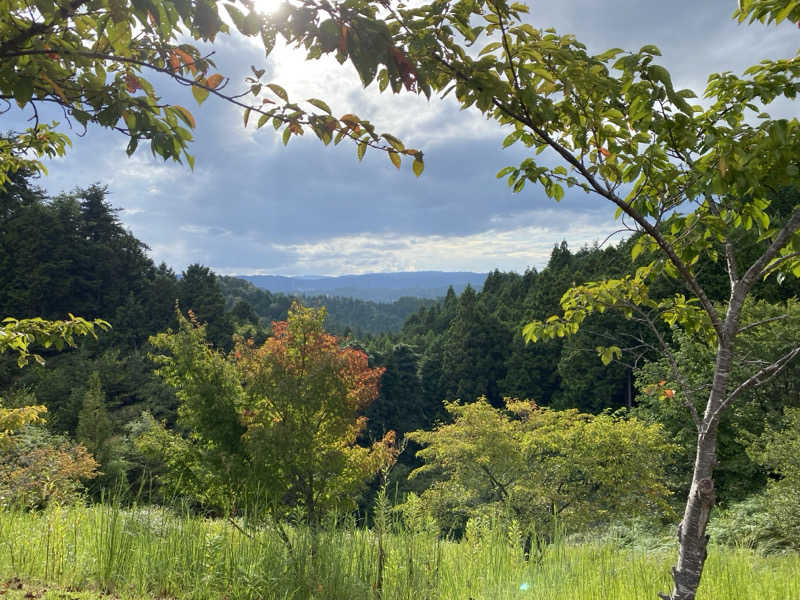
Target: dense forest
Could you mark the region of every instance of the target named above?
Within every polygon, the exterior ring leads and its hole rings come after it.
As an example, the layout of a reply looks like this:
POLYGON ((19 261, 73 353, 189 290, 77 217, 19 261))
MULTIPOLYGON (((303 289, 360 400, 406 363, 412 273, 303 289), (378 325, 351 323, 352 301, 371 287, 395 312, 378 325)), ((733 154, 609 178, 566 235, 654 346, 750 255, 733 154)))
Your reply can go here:
POLYGON ((435 300, 412 297, 402 297, 391 302, 378 302, 349 297, 309 295, 288 295, 284 293, 272 293, 268 290, 260 289, 246 279, 228 276, 218 276, 217 280, 224 295, 227 309, 242 322, 258 323, 260 318, 266 326, 272 321, 285 319, 289 308, 295 299, 300 299, 304 305, 315 307, 325 307, 327 312, 326 329, 332 333, 342 336, 386 333, 400 330, 408 317, 420 309, 435 304, 435 300))
MULTIPOLYGON (((393 487, 396 499, 427 497, 443 531, 459 534, 476 508, 491 502, 496 489, 465 496, 439 482, 449 435, 460 440, 471 419, 524 438, 528 430, 513 430, 515 419, 545 407, 565 420, 542 425, 577 432, 589 418, 606 441, 622 434, 622 414, 645 427, 658 425, 675 447, 658 446, 659 433, 648 432, 653 447, 637 446, 630 439, 649 430, 627 432, 626 444, 635 460, 628 468, 654 489, 663 486, 664 497, 684 494, 692 459, 689 417, 675 397, 669 366, 652 341, 655 334, 667 338, 698 390, 708 385, 709 348, 692 343, 676 328, 649 328, 645 318, 629 320, 613 312, 593 315, 577 335, 528 345, 520 334, 524 324, 534 318, 543 319, 559 311, 559 300, 568 288, 588 281, 621 277, 636 267, 629 259, 634 238, 612 245, 571 250, 565 242, 555 246, 546 267, 521 273, 490 272, 480 293, 468 286, 459 296, 452 289, 439 301, 408 298, 384 304, 344 298, 295 298, 262 290, 238 278, 217 276, 207 267, 195 264, 179 274, 150 260, 147 247, 122 226, 101 185, 50 198, 19 172, 0 196, 0 313, 17 317, 63 318, 67 313, 106 318, 113 328, 74 350, 59 353, 45 349, 46 364, 19 369, 11 356, 3 357, 0 382, 5 407, 47 406, 47 428, 28 431, 26 448, 83 448, 98 462, 88 490, 97 497, 110 489, 147 490, 151 500, 166 503, 171 485, 167 462, 148 451, 147 439, 189 433, 187 396, 192 384, 179 359, 191 343, 213 354, 186 354, 186 360, 216 365, 228 353, 243 362, 260 344, 280 343, 270 323, 293 323, 317 331, 316 312, 290 314, 295 300, 311 308, 327 306, 326 330, 338 336, 339 347, 368 355, 368 364, 353 376, 376 378, 373 397, 357 410, 366 420, 354 442, 372 455, 391 439, 397 462, 359 496, 348 482, 363 511, 370 505, 381 481, 393 487), (605 366, 595 349, 613 339, 621 346, 623 355, 605 366), (668 462, 647 467, 649 457, 672 454, 668 462), (204 324, 200 339, 190 326, 204 324)), ((779 468, 765 448, 764 435, 785 428, 784 412, 800 407, 800 362, 795 362, 755 391, 749 392, 723 421, 720 432, 718 498, 725 507, 762 493, 779 468)), ((797 280, 765 281, 748 309, 755 319, 772 320, 780 307, 788 316, 746 341, 750 358, 769 353, 781 338, 800 336, 797 280)), ((723 283, 710 260, 698 269, 715 302, 725 302, 723 283)), ((199 506, 220 510, 219 504, 196 491, 182 490, 199 506)), ((680 291, 672 279, 662 278, 652 288, 664 296, 680 291)), ((72 455, 84 474, 93 473, 85 455, 72 455)), ((753 253, 761 242, 742 239, 741 253, 753 253)), ((47 503, 47 495, 29 492, 25 497, 34 504, 47 503)), ((614 500, 633 511, 633 496, 614 500)), ((608 499, 616 488, 598 487, 608 499)), ((449 460, 469 461, 469 455, 457 455, 449 460)), ((582 493, 574 488, 567 506, 582 493)), ((488 426, 473 434, 478 437, 493 429, 488 426)), ((579 463, 590 455, 571 457, 579 463)), ((585 506, 599 506, 587 497, 585 506)), ((215 419, 212 429, 225 427, 215 419)), ((3 461, 19 460, 9 453, 3 461)))

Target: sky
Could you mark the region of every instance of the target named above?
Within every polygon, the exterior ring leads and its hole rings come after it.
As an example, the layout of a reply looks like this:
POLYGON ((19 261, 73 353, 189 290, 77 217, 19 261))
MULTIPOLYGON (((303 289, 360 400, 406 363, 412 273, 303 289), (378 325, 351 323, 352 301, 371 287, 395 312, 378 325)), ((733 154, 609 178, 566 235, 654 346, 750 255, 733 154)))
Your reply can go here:
MULTIPOLYGON (((540 188, 530 185, 516 195, 495 174, 504 166, 518 163, 526 154, 519 148, 502 149, 501 142, 508 132, 474 111, 461 111, 454 100, 379 93, 374 87, 363 90, 352 66, 327 58, 307 63, 298 50, 279 48, 265 61, 262 50, 250 40, 220 37, 215 47, 218 70, 231 77, 231 86, 242 81, 252 65, 267 67, 267 79, 284 86, 292 99, 324 98, 336 114, 354 113, 425 152, 425 172, 417 179, 407 165, 395 170, 385 155, 372 151, 359 163, 352 144, 325 147, 311 134, 292 139, 286 148, 272 129, 244 128, 239 109, 211 97, 199 108, 186 91, 161 87, 163 97, 190 109, 198 121, 192 151, 196 168, 152 158, 145 143, 131 159, 123 152, 128 139, 106 130, 90 129, 83 137, 73 136, 73 147, 64 158, 46 161, 48 173, 36 183, 53 195, 97 183, 108 186, 109 198, 125 226, 150 247, 150 257, 179 271, 196 262, 223 274, 329 275, 418 270, 475 271, 520 271, 545 265, 553 246, 565 239, 572 249, 601 242, 619 228, 607 203, 578 191, 569 191, 560 203, 548 199, 540 188)), ((614 47, 635 50, 645 44, 656 44, 664 54, 658 62, 670 69, 676 87, 702 92, 709 73, 730 70, 738 73, 763 58, 791 57, 800 45, 800 33, 794 25, 772 27, 739 25, 730 19, 736 1, 551 0, 531 3, 530 23, 574 34, 594 52, 614 47)), ((777 107, 793 117, 792 106, 777 107)), ((3 114, 7 123, 22 116, 3 114)))

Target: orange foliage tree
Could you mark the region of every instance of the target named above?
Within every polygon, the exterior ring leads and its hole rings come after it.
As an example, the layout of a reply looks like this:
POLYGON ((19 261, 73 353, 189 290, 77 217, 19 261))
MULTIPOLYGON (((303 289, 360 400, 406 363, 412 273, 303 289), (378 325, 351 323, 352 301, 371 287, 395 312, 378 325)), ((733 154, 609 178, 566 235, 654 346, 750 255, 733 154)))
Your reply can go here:
POLYGON ((365 482, 394 458, 394 431, 368 448, 356 442, 367 421, 362 413, 376 397, 383 368, 370 368, 364 352, 340 347, 335 337, 324 332, 325 311, 293 306, 286 321, 273 323, 273 334, 260 348, 250 340, 237 339, 233 352, 227 358, 206 344, 202 328, 182 318, 180 332, 155 336, 153 343, 170 354, 157 357, 163 366, 159 371, 176 390, 181 401, 179 423, 191 433, 186 439, 171 438, 178 450, 173 470, 192 473, 185 481, 201 481, 216 486, 222 494, 241 493, 267 501, 270 506, 299 511, 307 523, 316 523, 326 511, 350 509, 365 482))

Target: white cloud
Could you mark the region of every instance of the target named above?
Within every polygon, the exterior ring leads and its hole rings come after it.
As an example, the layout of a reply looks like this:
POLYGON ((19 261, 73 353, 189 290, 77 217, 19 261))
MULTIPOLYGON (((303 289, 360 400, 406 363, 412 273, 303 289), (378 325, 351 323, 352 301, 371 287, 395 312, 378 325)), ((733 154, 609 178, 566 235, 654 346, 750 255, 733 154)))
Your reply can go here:
MULTIPOLYGON (((311 274, 352 274, 391 271, 408 271, 432 269, 454 271, 487 271, 495 269, 522 271, 530 267, 540 268, 545 265, 554 246, 564 240, 574 249, 602 241, 619 226, 611 219, 595 213, 571 213, 565 216, 554 210, 530 211, 522 216, 495 219, 495 226, 474 234, 455 236, 430 235, 424 236, 403 236, 391 233, 381 234, 366 233, 331 238, 314 243, 274 245, 295 259, 285 272, 298 275, 311 274), (513 227, 514 222, 528 223, 521 226, 513 227)), ((234 271, 243 274, 270 273, 261 269, 245 269, 234 271)))

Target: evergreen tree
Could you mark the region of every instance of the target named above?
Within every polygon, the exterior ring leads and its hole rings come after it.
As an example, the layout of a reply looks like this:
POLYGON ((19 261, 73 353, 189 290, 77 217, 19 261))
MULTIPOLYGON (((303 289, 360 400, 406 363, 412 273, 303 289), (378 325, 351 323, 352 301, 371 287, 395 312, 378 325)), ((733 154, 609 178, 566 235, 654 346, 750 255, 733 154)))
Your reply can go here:
POLYGON ((367 425, 369 434, 373 439, 381 439, 388 431, 393 430, 401 435, 410 430, 429 427, 432 422, 425 408, 421 384, 417 372, 419 358, 410 346, 403 344, 396 344, 381 363, 385 370, 381 378, 379 395, 365 413, 368 419, 367 425))
POLYGON ((98 372, 94 371, 89 378, 87 388, 82 394, 83 398, 82 406, 78 415, 78 421, 76 431, 76 439, 81 442, 102 466, 108 462, 110 449, 108 443, 113 434, 113 424, 105 404, 105 397, 98 372))
POLYGON ((490 315, 478 301, 477 293, 468 285, 460 297, 456 315, 445 335, 442 360, 442 381, 446 399, 460 399, 466 402, 471 402, 484 395, 493 405, 499 405, 502 399, 498 383, 505 375, 505 361, 511 336, 509 332, 496 317, 490 315))
POLYGON ((181 309, 185 311, 191 310, 198 322, 207 324, 207 338, 218 347, 228 351, 232 346, 233 325, 230 318, 225 312, 225 300, 215 274, 207 267, 196 264, 192 264, 183 272, 178 285, 178 291, 181 309))

